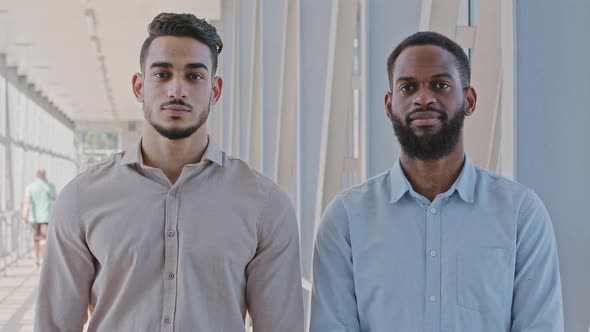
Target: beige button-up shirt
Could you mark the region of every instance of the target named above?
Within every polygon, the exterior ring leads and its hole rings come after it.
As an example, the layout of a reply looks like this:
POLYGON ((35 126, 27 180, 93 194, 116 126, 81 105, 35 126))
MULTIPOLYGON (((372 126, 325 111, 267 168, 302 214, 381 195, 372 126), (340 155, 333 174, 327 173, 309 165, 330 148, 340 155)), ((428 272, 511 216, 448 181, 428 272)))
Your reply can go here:
POLYGON ((42 268, 35 321, 35 332, 80 332, 89 311, 88 331, 115 332, 181 331, 224 332, 243 331, 246 311, 251 315, 255 332, 303 332, 304 319, 300 268, 297 220, 288 196, 269 180, 253 170, 244 162, 226 155, 210 141, 200 163, 185 165, 177 182, 173 185, 161 170, 143 164, 140 145, 133 151, 117 154, 109 161, 98 165, 79 175, 64 188, 56 202, 50 222, 46 255, 42 268))

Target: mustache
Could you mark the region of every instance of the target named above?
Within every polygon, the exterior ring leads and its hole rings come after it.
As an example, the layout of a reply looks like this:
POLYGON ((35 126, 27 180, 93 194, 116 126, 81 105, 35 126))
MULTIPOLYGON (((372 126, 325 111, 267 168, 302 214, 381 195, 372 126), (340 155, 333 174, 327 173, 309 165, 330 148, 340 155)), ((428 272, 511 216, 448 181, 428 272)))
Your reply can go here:
POLYGON ((161 108, 163 108, 167 106, 176 105, 184 106, 185 107, 192 111, 193 107, 191 105, 180 99, 173 99, 169 101, 162 104, 161 103, 161 108))
POLYGON ((435 108, 431 106, 427 106, 425 107, 418 107, 409 112, 405 117, 406 123, 408 123, 412 121, 411 117, 415 114, 419 112, 431 112, 436 113, 440 116, 442 121, 446 121, 448 118, 448 114, 444 111, 440 109, 435 108))

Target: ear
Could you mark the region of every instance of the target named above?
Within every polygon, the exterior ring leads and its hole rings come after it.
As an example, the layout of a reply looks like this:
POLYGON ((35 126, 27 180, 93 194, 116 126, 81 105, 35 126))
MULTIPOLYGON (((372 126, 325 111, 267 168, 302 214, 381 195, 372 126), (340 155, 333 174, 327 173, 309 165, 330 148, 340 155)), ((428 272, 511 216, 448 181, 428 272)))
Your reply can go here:
POLYGON ((477 98, 477 94, 473 87, 469 87, 465 89, 465 99, 466 111, 466 115, 471 115, 475 111, 477 98))
POLYGON ((384 100, 385 108, 385 112, 388 118, 391 120, 393 115, 391 114, 393 113, 392 106, 392 93, 388 91, 385 95, 384 100))
POLYGON ((222 77, 216 76, 213 79, 212 86, 211 101, 211 105, 215 105, 218 101, 221 95, 223 83, 222 77))
POLYGON ((143 102, 144 98, 143 89, 143 77, 141 73, 135 73, 133 76, 132 81, 132 85, 133 91, 137 101, 139 102, 143 102))

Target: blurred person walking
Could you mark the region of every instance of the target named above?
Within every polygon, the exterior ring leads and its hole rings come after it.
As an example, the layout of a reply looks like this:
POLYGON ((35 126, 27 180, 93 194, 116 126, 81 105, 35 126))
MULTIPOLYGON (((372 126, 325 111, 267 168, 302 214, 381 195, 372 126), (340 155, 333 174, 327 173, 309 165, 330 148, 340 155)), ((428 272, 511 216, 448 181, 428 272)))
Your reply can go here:
POLYGON ((39 169, 36 174, 36 179, 26 187, 22 210, 22 221, 26 224, 31 224, 34 235, 34 252, 37 266, 39 267, 44 255, 45 245, 49 221, 53 204, 56 198, 56 193, 55 186, 46 179, 46 169, 39 169))

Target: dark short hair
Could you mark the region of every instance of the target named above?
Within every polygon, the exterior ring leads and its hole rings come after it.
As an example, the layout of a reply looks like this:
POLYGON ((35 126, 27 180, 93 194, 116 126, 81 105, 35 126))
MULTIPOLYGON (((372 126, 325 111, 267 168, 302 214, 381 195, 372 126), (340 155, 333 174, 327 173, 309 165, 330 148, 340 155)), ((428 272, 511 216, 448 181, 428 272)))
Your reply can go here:
POLYGON ((470 76, 471 74, 469 60, 462 48, 455 42, 449 38, 441 34, 434 32, 428 31, 426 32, 418 32, 406 38, 392 51, 387 60, 387 67, 389 83, 391 89, 393 86, 393 74, 395 62, 401 53, 407 48, 411 46, 430 45, 438 46, 454 55, 456 62, 456 64, 462 83, 464 89, 470 86, 470 76))
POLYGON ((149 48, 153 40, 158 37, 163 36, 191 37, 207 45, 211 52, 213 66, 212 73, 215 73, 218 61, 218 55, 221 51, 223 47, 222 41, 217 32, 216 28, 208 23, 203 19, 198 18, 192 14, 159 13, 148 26, 148 31, 149 35, 143 43, 140 54, 140 64, 142 72, 145 68, 145 62, 149 48))

